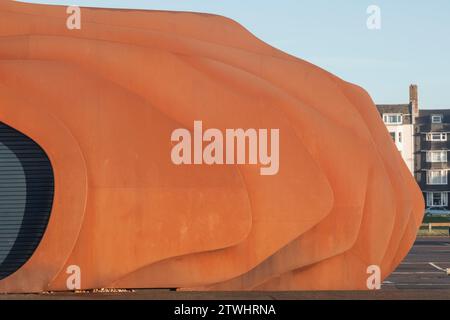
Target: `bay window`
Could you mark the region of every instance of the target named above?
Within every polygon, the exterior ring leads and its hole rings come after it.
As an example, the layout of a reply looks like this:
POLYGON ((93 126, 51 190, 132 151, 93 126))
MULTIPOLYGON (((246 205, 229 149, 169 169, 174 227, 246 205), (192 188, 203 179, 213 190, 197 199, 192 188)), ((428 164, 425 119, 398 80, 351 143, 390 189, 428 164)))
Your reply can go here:
POLYGON ((431 170, 427 171, 427 184, 430 185, 446 185, 447 183, 447 171, 445 170, 431 170))
POLYGON ((428 151, 426 154, 426 161, 430 163, 443 163, 447 162, 447 151, 428 151))
POLYGON ((444 192, 428 192, 427 195, 427 207, 444 207, 448 206, 448 193, 444 192))

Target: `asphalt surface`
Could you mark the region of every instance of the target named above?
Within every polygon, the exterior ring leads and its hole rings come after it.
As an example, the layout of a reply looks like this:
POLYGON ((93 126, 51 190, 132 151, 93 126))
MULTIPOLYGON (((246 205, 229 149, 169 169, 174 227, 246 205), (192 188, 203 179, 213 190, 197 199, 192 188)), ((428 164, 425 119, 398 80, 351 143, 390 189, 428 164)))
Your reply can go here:
POLYGON ((56 300, 69 299, 136 299, 169 300, 302 300, 325 299, 371 299, 378 300, 401 299, 443 299, 450 300, 450 277, 445 270, 450 267, 450 237, 434 237, 432 238, 418 238, 409 254, 391 276, 383 282, 382 289, 377 291, 357 292, 344 291, 334 292, 179 292, 168 290, 140 290, 116 293, 64 293, 13 295, 0 295, 0 299, 29 299, 33 300, 48 299, 56 300))
POLYGON ((450 237, 442 238, 418 238, 408 255, 400 265, 383 284, 383 289, 391 289, 393 288, 403 290, 403 289, 416 290, 448 290, 450 297, 450 275, 447 276, 446 269, 450 267, 450 237))

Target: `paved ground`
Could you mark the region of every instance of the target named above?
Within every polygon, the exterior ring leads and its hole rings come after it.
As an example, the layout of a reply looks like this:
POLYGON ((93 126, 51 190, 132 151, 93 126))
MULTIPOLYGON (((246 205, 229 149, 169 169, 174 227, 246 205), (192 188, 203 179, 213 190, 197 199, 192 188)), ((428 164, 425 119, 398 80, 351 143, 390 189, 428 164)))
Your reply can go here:
POLYGON ((412 249, 406 258, 392 275, 384 283, 384 289, 407 289, 411 290, 418 289, 436 289, 449 290, 450 296, 450 276, 446 274, 446 269, 450 267, 450 237, 445 238, 418 238, 415 243, 412 249))
POLYGON ((133 292, 119 293, 96 293, 82 294, 66 293, 35 295, 0 295, 0 300, 5 299, 125 299, 191 300, 199 299, 206 300, 212 299, 216 300, 242 300, 246 299, 255 300, 286 300, 301 299, 305 300, 318 299, 446 299, 450 299, 450 279, 445 270, 450 267, 450 238, 419 238, 409 254, 396 271, 383 283, 382 290, 369 292, 226 292, 211 293, 207 292, 177 292, 169 290, 138 290, 133 292))

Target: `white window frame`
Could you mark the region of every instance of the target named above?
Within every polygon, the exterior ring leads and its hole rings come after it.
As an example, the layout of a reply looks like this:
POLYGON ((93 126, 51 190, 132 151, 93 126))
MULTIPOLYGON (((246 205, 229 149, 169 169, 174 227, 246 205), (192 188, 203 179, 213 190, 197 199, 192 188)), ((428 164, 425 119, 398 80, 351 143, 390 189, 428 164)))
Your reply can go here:
POLYGON ((447 133, 437 132, 429 132, 431 133, 427 133, 426 138, 427 141, 447 141, 447 133))
POLYGON ((427 185, 447 185, 448 183, 448 177, 447 170, 428 170, 426 175, 427 181, 427 185), (439 173, 439 177, 433 177, 433 173, 434 175, 435 173, 439 173))
POLYGON ((434 124, 441 124, 443 120, 443 115, 437 114, 433 114, 435 115, 431 115, 431 122, 434 124))
POLYGON ((392 125, 399 125, 403 124, 403 115, 399 113, 385 113, 387 114, 383 114, 383 120, 385 124, 392 125), (390 121, 391 117, 396 117, 397 121, 390 121))
POLYGON ((426 154, 426 162, 431 163, 446 163, 447 161, 447 151, 445 150, 435 150, 433 151, 427 151, 426 154))
POLYGON ((427 207, 447 207, 448 205, 448 193, 446 192, 427 192, 427 207), (440 200, 440 204, 435 204, 434 201, 434 195, 436 194, 440 194, 441 198, 440 200))

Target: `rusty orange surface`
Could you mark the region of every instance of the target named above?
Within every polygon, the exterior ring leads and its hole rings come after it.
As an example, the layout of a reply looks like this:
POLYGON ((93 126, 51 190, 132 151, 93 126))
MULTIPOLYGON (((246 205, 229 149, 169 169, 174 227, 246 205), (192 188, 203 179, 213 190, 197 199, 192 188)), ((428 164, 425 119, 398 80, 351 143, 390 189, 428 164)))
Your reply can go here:
POLYGON ((80 266, 82 289, 111 287, 130 288, 182 288, 190 290, 281 290, 366 289, 368 265, 380 265, 383 279, 392 272, 410 249, 423 216, 424 203, 419 189, 387 132, 371 99, 365 91, 307 62, 270 47, 231 19, 207 14, 82 8, 81 30, 66 29, 66 7, 25 4, 1 0, 0 5, 0 121, 31 137, 48 153, 55 175, 55 198, 47 231, 31 259, 15 273, 0 281, 0 292, 36 292, 50 290, 66 290, 67 266, 80 266), (207 128, 280 128, 280 171, 274 176, 262 176, 254 165, 176 166, 171 161, 171 133, 178 128, 192 129, 195 120, 201 120, 207 128))

